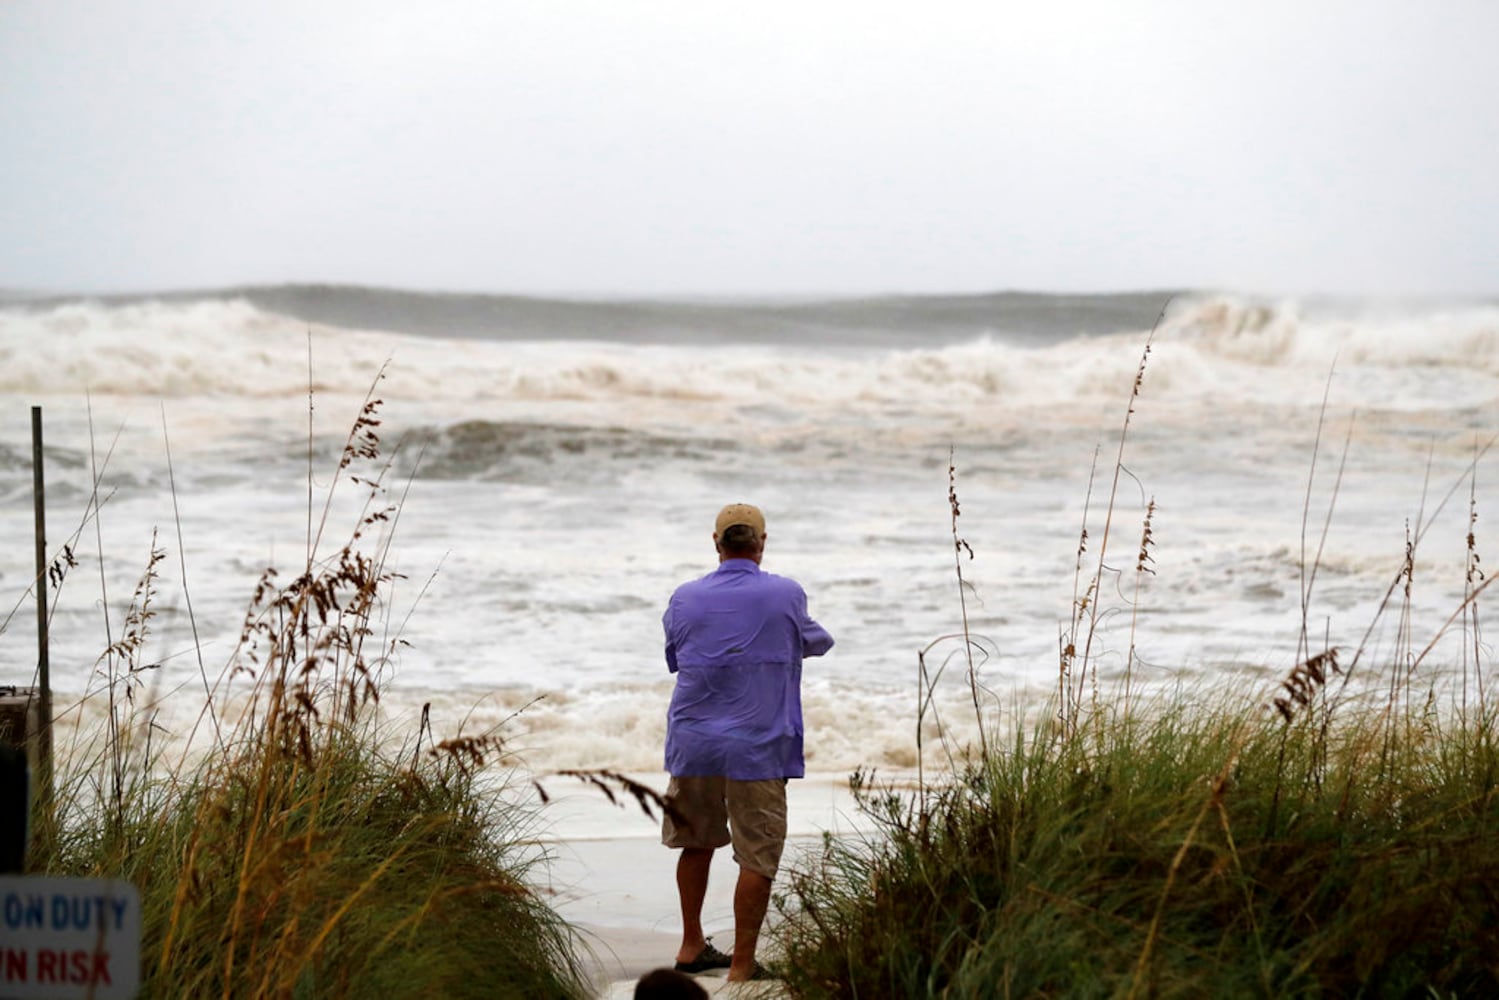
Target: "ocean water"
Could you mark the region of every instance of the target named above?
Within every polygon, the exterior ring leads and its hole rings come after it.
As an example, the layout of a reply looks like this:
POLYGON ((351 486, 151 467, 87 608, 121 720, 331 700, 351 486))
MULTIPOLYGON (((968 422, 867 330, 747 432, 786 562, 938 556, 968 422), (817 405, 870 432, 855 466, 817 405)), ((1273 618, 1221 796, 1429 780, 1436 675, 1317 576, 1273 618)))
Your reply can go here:
MULTIPOLYGON (((1470 528, 1479 557, 1490 551, 1499 409, 1499 307, 1492 303, 1260 301, 1226 295, 994 296, 762 302, 553 301, 326 287, 282 287, 109 299, 67 298, 0 303, 0 600, 0 684, 33 682, 31 406, 44 411, 49 550, 69 544, 77 560, 56 596, 50 662, 62 706, 90 689, 154 544, 161 550, 146 699, 159 703, 163 730, 185 729, 203 695, 200 669, 217 679, 232 655, 244 610, 263 568, 295 570, 306 554, 310 502, 319 513, 348 430, 373 385, 390 499, 401 501, 389 552, 400 574, 380 628, 406 641, 383 669, 385 712, 411 717, 426 702, 439 733, 503 724, 512 748, 532 767, 658 768, 670 681, 661 656, 660 610, 675 584, 712 569, 711 519, 725 501, 755 502, 768 515, 767 569, 798 578, 839 645, 806 669, 809 769, 904 768, 914 763, 918 656, 937 670, 943 727, 960 741, 974 729, 959 642, 965 613, 995 718, 1045 706, 1077 595, 1080 533, 1088 529, 1082 577, 1105 563, 1092 649, 1104 698, 1115 698, 1126 673, 1135 687, 1244 685, 1267 696, 1298 659, 1305 571, 1317 569, 1305 619, 1316 646, 1364 647, 1373 666, 1434 643, 1419 676, 1450 683, 1475 648, 1459 622, 1442 632, 1470 585, 1470 528), (1419 531, 1410 594, 1375 616, 1419 531), (1148 573, 1137 570, 1147 508, 1152 504, 1148 573), (960 501, 955 546, 950 487, 960 501), (1397 627, 1408 600, 1411 639, 1397 627), (95 480, 102 507, 86 517, 95 480)), ((335 545, 353 529, 363 491, 343 481, 325 535, 335 545)))

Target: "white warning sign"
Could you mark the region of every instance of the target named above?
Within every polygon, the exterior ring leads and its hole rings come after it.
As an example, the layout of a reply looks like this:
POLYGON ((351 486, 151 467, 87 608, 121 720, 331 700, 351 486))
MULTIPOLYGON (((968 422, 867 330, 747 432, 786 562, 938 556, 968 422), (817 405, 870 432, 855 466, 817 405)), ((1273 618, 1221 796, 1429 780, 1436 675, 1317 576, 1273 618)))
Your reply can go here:
POLYGON ((138 991, 140 975, 141 910, 138 890, 126 881, 38 876, 0 876, 0 996, 17 1000, 69 1000, 76 997, 97 1000, 130 1000, 138 991))

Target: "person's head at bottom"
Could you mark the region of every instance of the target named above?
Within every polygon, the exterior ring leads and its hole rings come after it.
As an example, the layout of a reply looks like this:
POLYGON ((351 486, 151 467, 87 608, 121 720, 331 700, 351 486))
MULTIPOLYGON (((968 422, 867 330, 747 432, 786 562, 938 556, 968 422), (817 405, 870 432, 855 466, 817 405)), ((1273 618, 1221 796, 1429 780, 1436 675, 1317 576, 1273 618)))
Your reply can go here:
POLYGON ((710 995, 693 977, 670 968, 663 967, 646 972, 637 982, 634 994, 635 1000, 705 1000, 710 995))

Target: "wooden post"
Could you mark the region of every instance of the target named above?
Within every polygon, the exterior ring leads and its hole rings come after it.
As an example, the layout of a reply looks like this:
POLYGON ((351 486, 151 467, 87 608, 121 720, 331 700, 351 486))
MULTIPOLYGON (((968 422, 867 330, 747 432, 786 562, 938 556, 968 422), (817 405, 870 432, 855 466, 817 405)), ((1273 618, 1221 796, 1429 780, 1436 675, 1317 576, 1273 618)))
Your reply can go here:
POLYGON ((42 408, 34 405, 31 411, 32 417, 36 579, 38 614, 38 685, 39 713, 37 738, 38 758, 37 788, 45 811, 50 813, 52 805, 53 778, 52 761, 53 740, 52 725, 52 695, 50 681, 48 610, 48 570, 45 523, 45 495, 43 463, 42 408))
POLYGON ((23 747, 0 744, 0 875, 24 873, 29 835, 30 801, 29 772, 26 753, 23 747))

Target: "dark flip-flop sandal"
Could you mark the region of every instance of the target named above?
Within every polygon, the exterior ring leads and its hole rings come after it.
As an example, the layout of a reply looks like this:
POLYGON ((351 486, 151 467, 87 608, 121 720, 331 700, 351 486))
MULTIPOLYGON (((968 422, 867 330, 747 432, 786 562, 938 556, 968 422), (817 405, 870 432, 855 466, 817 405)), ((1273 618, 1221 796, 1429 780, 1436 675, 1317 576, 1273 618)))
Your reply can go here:
POLYGON ((674 965, 675 970, 683 973, 694 974, 715 969, 727 969, 732 963, 731 956, 723 953, 714 947, 709 940, 696 958, 688 962, 677 961, 674 965))
POLYGON ((757 959, 754 963, 751 975, 745 980, 741 982, 760 981, 781 981, 784 977, 774 970, 763 966, 757 959))
POLYGON ((748 981, 778 980, 782 978, 756 961, 751 975, 748 981))

